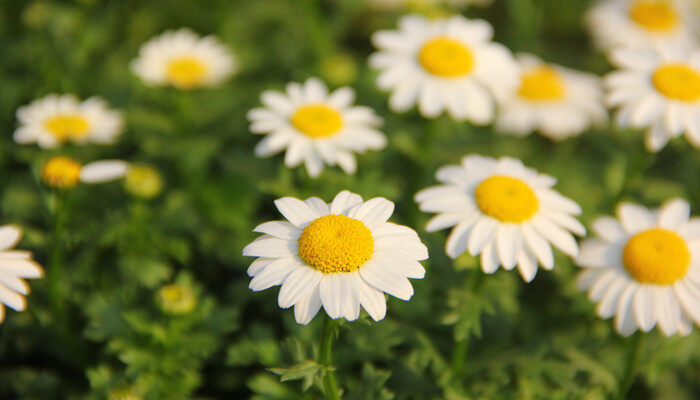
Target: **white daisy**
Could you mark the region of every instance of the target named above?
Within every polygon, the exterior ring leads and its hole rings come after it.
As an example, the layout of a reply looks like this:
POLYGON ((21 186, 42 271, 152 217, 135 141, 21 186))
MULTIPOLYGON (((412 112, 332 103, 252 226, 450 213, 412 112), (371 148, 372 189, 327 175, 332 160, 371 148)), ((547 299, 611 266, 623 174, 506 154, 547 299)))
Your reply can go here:
POLYGON ((656 152, 663 148, 670 139, 685 134, 686 139, 696 148, 700 148, 700 49, 696 48, 689 52, 685 47, 665 46, 652 49, 618 49, 612 53, 612 62, 621 69, 607 75, 605 80, 609 90, 607 101, 610 106, 619 108, 615 120, 621 127, 648 128, 645 139, 646 146, 649 151, 656 152))
POLYGON ((386 138, 378 128, 382 121, 369 107, 353 106, 355 91, 348 87, 343 87, 329 94, 326 85, 316 78, 310 78, 303 84, 289 83, 286 88, 286 93, 267 91, 260 96, 265 108, 256 108, 249 111, 248 117, 251 122, 250 130, 254 133, 267 135, 255 148, 256 155, 263 157, 274 155, 286 149, 285 166, 295 167, 304 162, 309 175, 315 178, 322 172, 324 164, 340 166, 346 173, 351 174, 356 171, 356 160, 353 152, 361 153, 368 149, 377 150, 386 146, 386 138))
POLYGON ((485 7, 493 3, 493 0, 369 0, 367 3, 369 7, 380 10, 393 10, 416 9, 423 9, 427 7, 446 6, 456 8, 464 8, 468 6, 485 7))
POLYGON ((167 31, 145 43, 140 49, 138 57, 131 62, 131 70, 142 79, 145 84, 152 86, 164 86, 171 85, 179 89, 191 89, 216 85, 228 78, 236 69, 234 58, 226 47, 214 36, 201 37, 188 29, 184 28, 176 31, 167 31))
POLYGON ((600 217, 594 221, 592 227, 598 238, 585 240, 576 263, 587 269, 579 276, 579 287, 583 290, 588 290, 590 299, 598 303, 597 312, 603 318, 616 317, 616 328, 624 336, 630 335, 638 329, 648 332, 657 324, 666 337, 678 333, 686 335, 691 332, 694 322, 700 325, 700 217, 690 218, 690 206, 685 200, 675 199, 664 204, 660 209, 651 211, 641 206, 628 203, 620 204, 617 209, 617 219, 610 217, 600 217))
POLYGON ((61 95, 51 94, 18 109, 16 113, 19 126, 14 133, 14 139, 17 143, 24 144, 36 143, 43 148, 53 148, 68 142, 82 145, 88 143, 108 144, 113 142, 121 133, 123 123, 121 115, 116 111, 108 109, 105 101, 97 97, 93 97, 81 102, 75 95, 61 95))
POLYGON ((42 179, 48 186, 65 189, 74 187, 80 182, 91 184, 105 182, 118 179, 125 176, 129 171, 131 166, 128 162, 121 160, 101 160, 88 163, 84 165, 68 157, 62 156, 57 156, 49 159, 43 166, 40 174, 42 179))
POLYGON ((407 227, 388 222, 395 205, 385 198, 376 198, 363 202, 361 196, 343 190, 328 204, 314 196, 304 201, 289 197, 276 200, 275 204, 287 221, 264 222, 253 230, 264 234, 244 248, 243 256, 258 257, 247 270, 252 279, 249 286, 254 292, 281 285, 278 299, 280 308, 294 307, 295 320, 301 324, 308 324, 322 306, 330 317, 334 319, 342 317, 350 321, 358 319, 361 305, 376 322, 383 319, 386 313, 386 293, 403 300, 409 300, 413 294, 413 287, 407 278, 422 279, 426 271, 419 262, 428 258, 428 253, 415 231, 407 227))
POLYGON ((425 189, 417 193, 415 198, 423 212, 438 213, 427 223, 426 230, 430 232, 454 226, 446 241, 446 252, 453 260, 466 251, 475 256, 481 254, 481 268, 486 273, 493 273, 501 266, 508 271, 517 265, 523 279, 529 283, 536 274, 539 264, 550 271, 555 265, 550 243, 557 247, 570 256, 578 256, 578 246, 572 234, 585 235, 585 228, 572 216, 582 213, 579 205, 552 189, 557 179, 524 166, 521 161, 506 157, 497 159, 470 154, 462 159, 462 165, 442 166, 435 175, 444 184, 425 189))
POLYGON ((390 109, 399 112, 406 111, 416 103, 423 117, 435 118, 445 110, 456 120, 469 120, 478 124, 486 124, 494 120, 494 95, 509 92, 518 85, 518 70, 516 62, 507 48, 491 41, 493 34, 492 26, 483 20, 469 20, 461 16, 431 20, 420 16, 412 15, 401 18, 398 31, 380 31, 373 34, 372 41, 379 51, 370 57, 370 64, 381 71, 376 82, 381 89, 392 91, 389 101, 390 109))
POLYGON ((26 301, 23 295, 29 294, 30 290, 24 279, 41 278, 43 275, 43 269, 35 262, 31 258, 31 253, 27 251, 11 250, 20 240, 22 236, 22 232, 17 226, 11 225, 0 226, 0 322, 4 321, 5 313, 5 309, 3 304, 17 311, 23 311, 26 307, 26 301))
POLYGON ((695 18, 689 8, 688 0, 605 0, 597 3, 587 12, 586 19, 590 32, 598 46, 602 49, 607 50, 620 46, 645 46, 664 43, 691 44, 696 42, 694 31, 695 27, 695 18))
POLYGON ((507 133, 519 136, 524 136, 536 130, 550 139, 559 140, 579 134, 587 129, 593 124, 601 124, 607 120, 607 111, 602 102, 602 91, 600 78, 592 74, 576 71, 553 64, 545 63, 533 55, 519 53, 517 57, 521 70, 519 87, 506 95, 499 98, 499 112, 496 122, 497 128, 507 133))

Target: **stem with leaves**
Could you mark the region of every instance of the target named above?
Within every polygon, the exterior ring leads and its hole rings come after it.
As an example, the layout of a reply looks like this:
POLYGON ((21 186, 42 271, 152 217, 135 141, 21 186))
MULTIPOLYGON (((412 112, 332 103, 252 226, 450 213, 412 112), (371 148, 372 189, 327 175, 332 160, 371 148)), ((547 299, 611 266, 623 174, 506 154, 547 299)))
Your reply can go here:
POLYGON ((340 398, 339 390, 333 366, 332 365, 332 342, 336 332, 337 326, 336 321, 328 316, 325 316, 323 330, 320 344, 319 359, 319 364, 323 365, 325 372, 323 380, 323 384, 325 395, 328 400, 339 400, 340 398))

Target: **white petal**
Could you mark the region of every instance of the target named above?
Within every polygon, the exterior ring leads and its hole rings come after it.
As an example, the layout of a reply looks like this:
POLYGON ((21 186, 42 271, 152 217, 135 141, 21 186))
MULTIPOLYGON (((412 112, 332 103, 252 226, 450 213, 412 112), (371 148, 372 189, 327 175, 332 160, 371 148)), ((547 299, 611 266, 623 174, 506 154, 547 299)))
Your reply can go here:
POLYGON ((310 208, 316 212, 318 216, 324 216, 330 214, 329 205, 321 199, 317 197, 310 197, 304 201, 310 208))
POLYGON ((348 215, 352 218, 358 219, 364 223, 367 228, 371 230, 377 226, 387 221, 392 214, 394 209, 394 203, 382 197, 378 197, 369 200, 361 205, 353 212, 348 215))
POLYGON ((333 200, 330 207, 330 212, 333 214, 347 214, 348 211, 357 205, 362 203, 362 197, 357 194, 344 190, 337 194, 333 200))
POLYGON ((295 320, 300 324, 306 325, 313 319, 318 312, 321 306, 321 302, 318 285, 308 296, 295 304, 294 309, 295 320))
POLYGON ((494 220, 487 218, 480 218, 476 223, 472 229, 468 239, 467 246, 468 250, 471 255, 478 255, 482 249, 486 244, 491 242, 495 239, 498 225, 494 220))
POLYGON ((406 277, 379 262, 371 259, 359 269, 361 277, 368 283, 374 287, 386 293, 403 300, 409 300, 412 296, 414 292, 410 283, 406 277))
POLYGON ((453 212, 449 213, 441 213, 436 215, 429 220, 426 225, 426 231, 430 232, 434 232, 443 229, 454 226, 464 220, 468 217, 470 213, 466 212, 453 212))
POLYGON ((607 242, 612 243, 627 237, 628 236, 619 222, 615 218, 604 216, 606 217, 600 217, 593 221, 592 228, 599 237, 607 242))
POLYGON ((536 274, 538 269, 536 260, 534 256, 529 251, 523 250, 519 253, 517 261, 518 263, 518 269, 522 277, 525 282, 531 282, 534 278, 536 274))
POLYGON ((609 318, 615 315, 620 297, 628 285, 627 279, 623 275, 618 275, 607 288, 596 308, 598 315, 605 319, 609 318))
POLYGON ((631 335, 637 328, 631 301, 635 293, 636 288, 634 285, 630 285, 621 295, 618 304, 616 321, 615 322, 616 328, 620 334, 626 337, 631 335))
POLYGON ((41 266, 32 260, 17 258, 2 258, 0 261, 0 273, 5 273, 24 278, 39 278, 43 276, 43 270, 41 266))
POLYGON ((357 275, 355 280, 356 289, 359 301, 361 305, 367 312, 373 320, 378 321, 384 318, 386 314, 386 299, 384 293, 368 284, 361 277, 358 271, 352 273, 357 275))
POLYGON ((687 201, 680 199, 674 199, 665 203, 659 210, 659 226, 667 229, 676 230, 683 224, 688 221, 690 214, 690 207, 687 201))
POLYGON ((483 273, 491 274, 495 272, 499 267, 500 263, 496 250, 494 243, 489 243, 485 245, 480 255, 480 262, 483 273))
POLYGON ((419 260, 424 260, 428 258, 428 252, 427 247, 417 240, 410 238, 399 236, 387 236, 375 238, 374 244, 375 252, 378 253, 386 251, 399 254, 414 261, 419 260))
POLYGON ((12 225, 5 225, 0 227, 0 251, 3 251, 12 248, 17 245, 20 240, 22 236, 22 231, 18 226, 12 225))
POLYGON ((267 267, 271 263, 278 259, 268 258, 256 258, 251 264, 247 270, 248 276, 253 277, 255 276, 267 267))
POLYGON ((282 284, 291 273, 304 266, 303 262, 297 258, 288 257, 275 260, 267 265, 262 271, 258 271, 249 284, 249 288, 254 291, 258 291, 265 290, 273 286, 282 284))
POLYGON ((653 328, 656 323, 656 320, 654 304, 654 295, 650 286, 642 285, 640 287, 634 295, 633 304, 636 321, 642 331, 648 332, 653 328))
POLYGON ((496 249, 504 269, 511 270, 516 264, 522 249, 522 238, 516 225, 504 224, 499 226, 496 238, 496 249))
POLYGON ((633 235, 641 231, 649 228, 656 224, 651 212, 644 207, 630 203, 623 203, 618 206, 617 211, 623 227, 628 234, 633 235))
POLYGON ((694 319, 695 323, 700 324, 700 288, 695 286, 689 282, 679 281, 674 285, 677 296, 685 312, 689 314, 694 319))
POLYGON ((29 287, 27 283, 22 279, 17 277, 4 274, 0 274, 0 284, 7 286, 10 289, 20 294, 25 295, 29 293, 29 287))
POLYGON ((314 268, 307 266, 301 266, 293 271, 284 281, 280 290, 278 298, 278 303, 281 308, 288 308, 307 297, 319 284, 324 274, 314 268))
POLYGON ((522 234, 525 242, 528 248, 537 258, 544 269, 551 270, 554 266, 554 256, 550 244, 538 233, 530 226, 524 223, 521 227, 522 234))
POLYGON ((130 167, 128 162, 121 160, 102 160, 89 163, 83 166, 80 171, 80 181, 87 183, 96 183, 105 182, 121 178, 126 175, 130 167))
POLYGON ((270 258, 281 258, 294 256, 298 254, 298 247, 296 241, 285 240, 267 236, 264 236, 255 240, 243 249, 243 256, 261 257, 270 258))
POLYGON ((467 250, 467 245, 468 241, 471 236, 471 232, 473 227, 477 221, 479 217, 472 217, 457 224, 451 231, 446 241, 445 248, 446 253, 450 258, 455 259, 467 250))
POLYGON ((422 279, 425 275, 425 268, 417 261, 406 254, 394 252, 376 252, 373 258, 375 262, 382 265, 386 268, 391 269, 392 272, 402 275, 408 278, 417 279, 422 279))
POLYGON ((665 287, 655 287, 655 311, 658 318, 658 324, 662 332, 667 336, 671 336, 677 332, 678 323, 680 319, 680 305, 675 297, 672 289, 665 287))
POLYGON ((0 302, 17 311, 23 311, 26 307, 26 301, 23 296, 11 290, 4 285, 0 284, 0 302))
POLYGON ((337 273, 325 274, 320 282, 319 288, 321 300, 325 311, 331 318, 335 319, 343 317, 349 321, 355 320, 359 315, 359 311, 360 305, 352 274, 342 273, 337 273))
POLYGON ((289 222, 285 221, 271 221, 259 225, 252 230, 255 232, 266 234, 277 238, 289 240, 294 240, 298 239, 301 234, 302 230, 297 227, 293 224, 289 222))
POLYGON ((622 248, 617 245, 607 243, 597 239, 588 239, 582 243, 579 255, 574 262, 581 266, 591 268, 604 268, 616 266, 620 264, 622 257, 622 248))
POLYGON ((306 227, 310 222, 319 217, 319 215, 306 203, 298 199, 291 197, 284 197, 274 201, 275 205, 284 217, 293 224, 300 228, 306 227))
POLYGON ((565 253, 573 257, 578 256, 578 246, 572 235, 568 232, 562 229, 545 218, 535 216, 532 221, 533 227, 546 239, 565 253))

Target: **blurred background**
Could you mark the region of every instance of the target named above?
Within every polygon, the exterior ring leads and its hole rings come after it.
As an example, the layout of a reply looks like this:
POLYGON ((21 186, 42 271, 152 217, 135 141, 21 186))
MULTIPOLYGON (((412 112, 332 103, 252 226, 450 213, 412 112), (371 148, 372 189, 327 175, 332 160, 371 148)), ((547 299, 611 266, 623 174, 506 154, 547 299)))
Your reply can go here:
MULTIPOLYGON (((528 51, 548 61, 602 75, 611 69, 604 56, 592 48, 581 19, 591 2, 582 0, 497 0, 490 2, 374 0, 157 1, 157 0, 1 1, 0 6, 0 222, 19 224, 26 233, 20 248, 33 250, 39 263, 48 265, 53 256, 63 258, 63 272, 52 285, 45 279, 33 281, 27 312, 9 312, 0 328, 0 399, 314 399, 322 397, 313 384, 317 371, 303 363, 316 358, 314 344, 321 330, 320 317, 306 327, 295 324, 292 311, 277 308, 277 289, 252 293, 245 272, 251 260, 241 256, 241 249, 257 235, 250 230, 263 221, 280 219, 272 200, 284 196, 318 196, 330 201, 339 190, 348 189, 368 198, 382 195, 397 203, 393 221, 415 228, 430 250, 426 279, 414 282, 416 294, 409 303, 391 298, 387 318, 376 324, 365 318, 343 325, 334 356, 346 399, 606 399, 622 376, 628 345, 575 286, 576 267, 560 253, 554 271, 540 271, 533 282, 525 285, 517 273, 502 271, 483 277, 476 260, 465 255, 452 262, 443 252, 446 231, 429 234, 422 229, 430 215, 421 213, 412 199, 417 190, 435 184, 434 171, 470 153, 521 158, 525 164, 559 178, 557 189, 583 206, 585 224, 599 214, 612 214, 617 201, 632 200, 653 207, 676 195, 689 200, 696 213, 700 210, 700 156, 683 140, 674 141, 656 156, 644 151, 641 132, 605 127, 556 144, 537 135, 519 139, 444 117, 428 121, 413 111, 399 116, 387 110, 387 96, 374 86, 376 73, 367 66, 372 31, 394 28, 398 17, 410 11, 435 16, 457 13, 488 20, 495 28, 495 39, 515 52, 528 51), (246 111, 259 105, 260 92, 313 76, 321 77, 332 88, 349 85, 358 91, 357 104, 370 106, 385 119, 388 148, 358 156, 358 172, 353 176, 327 167, 319 179, 311 180, 303 168, 286 169, 280 156, 261 160, 251 151, 260 138, 249 133, 246 111), (219 37, 237 58, 239 73, 215 88, 188 91, 147 87, 127 69, 142 43, 166 30, 184 27, 219 37), (50 93, 74 93, 83 98, 98 95, 123 112, 127 128, 117 144, 44 150, 12 141, 17 108, 50 93), (43 161, 60 153, 84 162, 115 157, 153 168, 141 178, 95 186, 81 185, 63 194, 50 191, 37 177, 43 161), (65 207, 64 228, 57 238, 53 209, 59 196, 65 207), (470 340, 466 360, 450 359, 456 338, 470 340), (48 300, 50 285, 58 294, 60 305, 48 300)), ((648 337, 642 373, 633 384, 629 399, 700 399, 700 333, 667 339, 655 331, 648 337)))

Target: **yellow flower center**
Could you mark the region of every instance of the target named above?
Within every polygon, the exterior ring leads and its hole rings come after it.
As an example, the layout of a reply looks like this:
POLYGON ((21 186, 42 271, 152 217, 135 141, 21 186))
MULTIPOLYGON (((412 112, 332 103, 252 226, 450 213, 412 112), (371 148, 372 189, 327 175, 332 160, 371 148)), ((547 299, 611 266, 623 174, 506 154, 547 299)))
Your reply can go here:
POLYGON ((687 102, 692 102, 700 100, 700 74, 696 70, 689 66, 684 64, 666 64, 657 69, 652 76, 652 82, 656 89, 665 96, 672 99, 687 102))
POLYGON ((324 104, 311 104, 298 108, 291 118, 292 125, 298 130, 304 134, 312 138, 322 138, 331 136, 337 133, 343 126, 342 116, 338 111, 324 104))
POLYGON ((542 66, 524 73, 521 77, 521 83, 518 92, 519 96, 533 102, 542 102, 559 100, 563 98, 566 90, 564 81, 558 72, 554 68, 547 66, 542 66))
POLYGON ((425 43, 418 54, 418 59, 423 68, 434 75, 447 78, 452 78, 462 76, 470 73, 474 66, 474 60, 472 52, 467 46, 456 40, 446 37, 438 37, 425 43))
POLYGON ((70 158, 61 156, 57 156, 50 159, 46 162, 42 168, 40 175, 43 181, 49 186, 59 188, 70 188, 76 186, 79 180, 80 173, 82 165, 70 158))
POLYGON ((129 168, 129 169, 124 182, 125 187, 128 192, 137 197, 148 198, 152 198, 161 193, 163 186, 163 180, 161 174, 156 170, 148 166, 134 165, 129 168))
POLYGON ((519 223, 530 219, 539 210, 539 201, 533 189, 528 185, 519 179, 506 176, 495 175, 486 179, 479 184, 475 190, 475 197, 477 205, 483 213, 501 221, 507 223, 519 223))
POLYGON ((374 248, 374 242, 371 231, 359 220, 350 218, 344 215, 327 215, 312 221, 303 231, 298 241, 299 255, 306 264, 315 268, 324 273, 351 272, 356 270, 371 258, 374 248))
POLYGON ((64 115, 58 115, 48 119, 44 124, 44 127, 56 137, 59 141, 64 142, 68 140, 84 138, 88 133, 89 129, 89 124, 87 120, 81 116, 77 115, 68 114, 64 115))
POLYGON ((654 228, 637 234, 628 241, 623 250, 623 264, 625 268, 638 282, 665 285, 671 284, 684 276, 690 265, 690 252, 686 243, 678 234, 664 229, 654 228))
POLYGON ((672 4, 668 1, 662 0, 639 0, 633 4, 629 11, 630 18, 640 26, 648 30, 658 32, 666 32, 676 27, 678 23, 678 15, 672 4))
POLYGON ((175 86, 182 89, 189 89, 201 85, 206 77, 207 69, 206 65, 198 59, 191 57, 183 57, 170 61, 167 67, 167 76, 171 83, 175 86))

